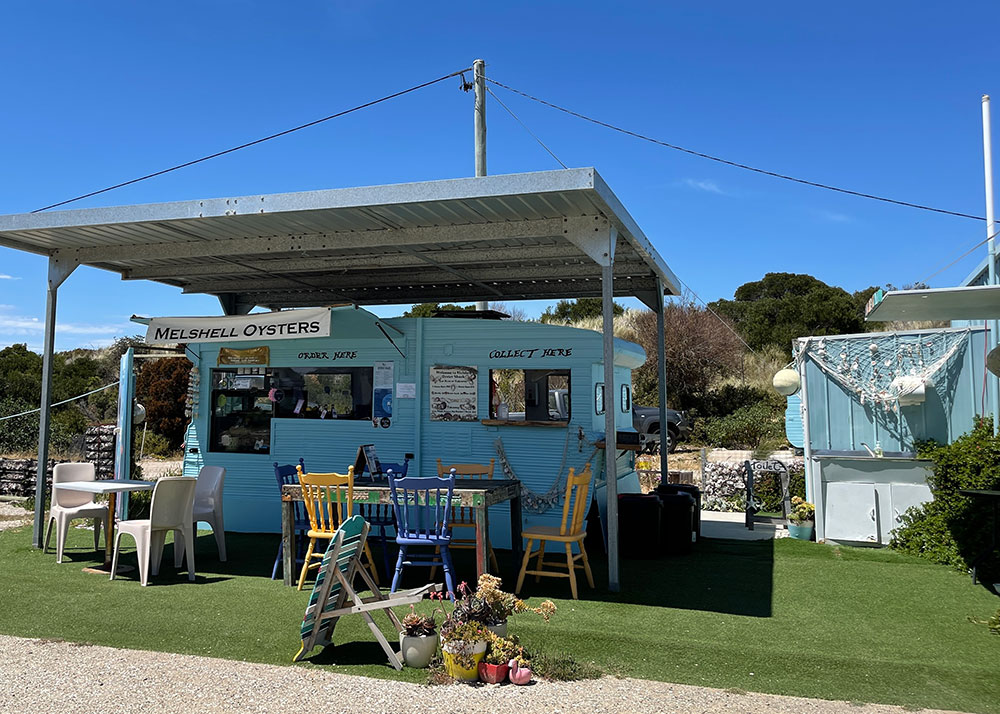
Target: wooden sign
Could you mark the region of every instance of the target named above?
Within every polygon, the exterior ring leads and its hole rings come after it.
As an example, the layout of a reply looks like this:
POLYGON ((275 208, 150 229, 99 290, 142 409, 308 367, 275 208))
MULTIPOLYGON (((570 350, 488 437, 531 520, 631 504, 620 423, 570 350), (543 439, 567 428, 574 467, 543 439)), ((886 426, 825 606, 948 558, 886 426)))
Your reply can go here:
POLYGON ((217 365, 265 365, 269 364, 269 346, 260 346, 258 347, 243 349, 226 348, 224 347, 220 348, 217 365))
POLYGON ((430 420, 435 421, 478 421, 478 373, 476 367, 434 365, 430 370, 430 420))

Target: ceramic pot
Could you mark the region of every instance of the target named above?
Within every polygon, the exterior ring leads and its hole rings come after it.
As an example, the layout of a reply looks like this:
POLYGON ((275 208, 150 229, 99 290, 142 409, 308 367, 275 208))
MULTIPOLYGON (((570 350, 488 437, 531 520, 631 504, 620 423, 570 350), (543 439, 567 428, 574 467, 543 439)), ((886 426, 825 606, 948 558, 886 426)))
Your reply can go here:
POLYGON ((476 681, 478 677, 478 665, 484 657, 488 644, 485 640, 472 642, 458 641, 445 643, 442 647, 443 657, 446 673, 453 678, 460 681, 476 681), (463 667, 456 659, 456 653, 465 652, 470 650, 475 663, 469 668, 463 667))
POLYGON ((492 684, 499 684, 505 681, 507 677, 509 669, 508 664, 502 664, 496 665, 481 661, 478 665, 478 674, 481 681, 492 684))
POLYGON ((789 535, 791 538, 803 540, 812 540, 814 526, 813 522, 808 521, 804 521, 797 524, 795 523, 789 523, 788 527, 789 535))
POLYGON ((399 639, 402 659, 405 665, 414 668, 427 668, 437 648, 438 640, 437 632, 432 635, 408 636, 404 633, 400 633, 399 639))
POLYGON ((496 625, 488 625, 487 628, 492 632, 499 637, 507 637, 508 628, 508 624, 506 620, 496 625))

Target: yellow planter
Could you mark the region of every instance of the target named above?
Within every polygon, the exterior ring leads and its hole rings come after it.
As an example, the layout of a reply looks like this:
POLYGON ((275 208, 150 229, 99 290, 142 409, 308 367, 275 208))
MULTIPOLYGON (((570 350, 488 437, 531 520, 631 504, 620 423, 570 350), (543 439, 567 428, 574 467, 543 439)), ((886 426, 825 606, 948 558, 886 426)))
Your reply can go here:
POLYGON ((488 643, 484 641, 476 641, 472 647, 473 665, 469 668, 462 667, 456 660, 454 651, 463 649, 469 645, 464 642, 447 643, 442 648, 443 659, 446 673, 453 678, 460 681, 478 681, 478 664, 484 658, 488 643))

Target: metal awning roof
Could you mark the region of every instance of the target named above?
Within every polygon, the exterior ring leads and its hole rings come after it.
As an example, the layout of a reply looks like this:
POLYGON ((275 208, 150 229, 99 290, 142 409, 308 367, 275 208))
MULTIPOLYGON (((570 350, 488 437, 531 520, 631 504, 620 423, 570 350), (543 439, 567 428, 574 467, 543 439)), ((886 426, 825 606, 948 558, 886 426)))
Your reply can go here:
POLYGON ((0 245, 49 256, 66 268, 82 264, 117 272, 126 280, 147 279, 180 287, 186 292, 213 294, 240 306, 292 307, 341 303, 378 304, 509 299, 557 299, 601 296, 601 261, 607 250, 609 230, 617 230, 614 270, 614 295, 635 296, 654 306, 658 279, 667 294, 679 294, 681 285, 616 196, 593 168, 585 168, 403 184, 0 216, 0 245))
POLYGON ((960 287, 896 291, 886 293, 870 312, 866 315, 866 321, 886 321, 963 320, 1000 319, 1000 286, 970 286, 960 287))

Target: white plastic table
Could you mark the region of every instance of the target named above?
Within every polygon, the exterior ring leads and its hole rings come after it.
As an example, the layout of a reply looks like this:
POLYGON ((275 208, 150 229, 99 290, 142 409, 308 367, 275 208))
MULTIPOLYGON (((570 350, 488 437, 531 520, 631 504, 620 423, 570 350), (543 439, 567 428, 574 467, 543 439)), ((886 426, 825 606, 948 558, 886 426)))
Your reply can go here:
POLYGON ((101 568, 85 568, 85 571, 110 573, 113 553, 113 532, 115 517, 117 494, 121 492, 151 490, 155 487, 155 482, 136 480, 97 480, 95 481, 77 481, 57 484, 54 488, 100 494, 106 494, 108 498, 108 513, 105 528, 105 560, 101 568))

